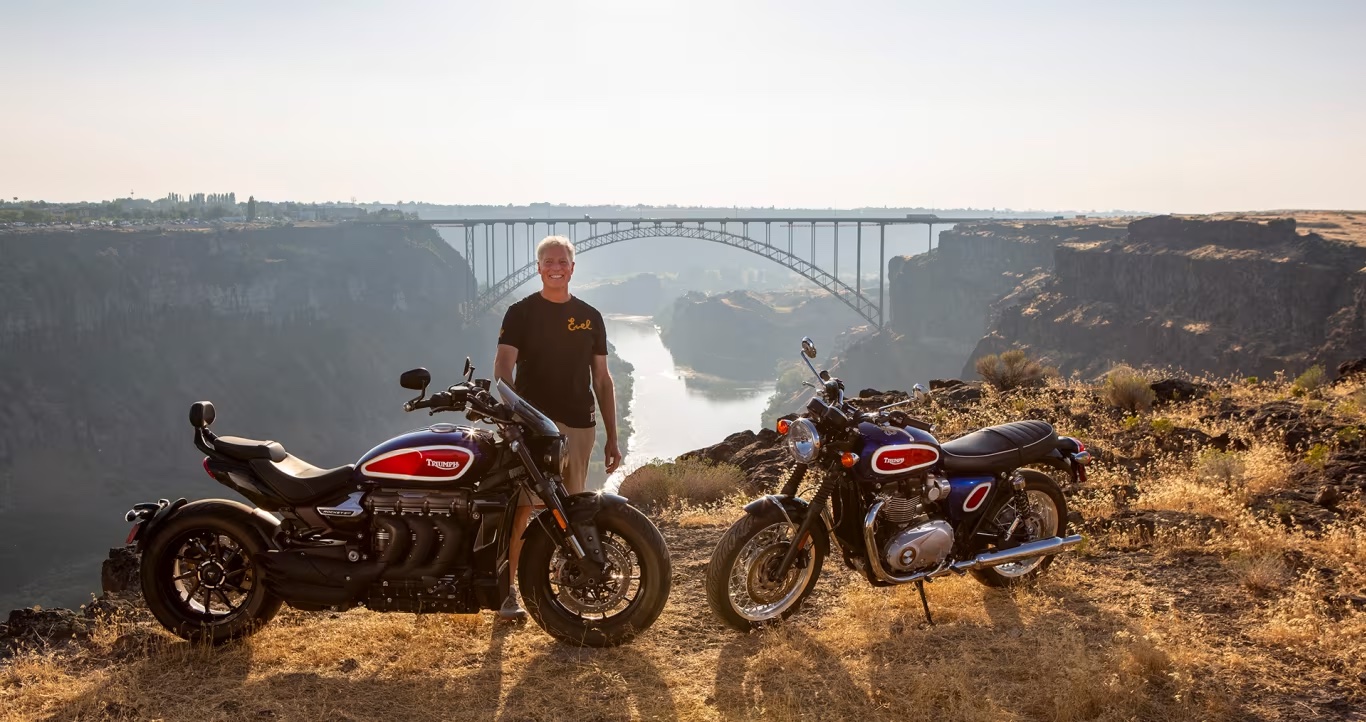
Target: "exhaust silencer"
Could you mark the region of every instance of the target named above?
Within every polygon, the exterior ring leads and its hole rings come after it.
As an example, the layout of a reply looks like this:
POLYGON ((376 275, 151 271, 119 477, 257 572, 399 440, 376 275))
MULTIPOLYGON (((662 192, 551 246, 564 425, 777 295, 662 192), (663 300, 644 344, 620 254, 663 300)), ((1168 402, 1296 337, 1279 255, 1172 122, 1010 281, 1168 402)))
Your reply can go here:
POLYGON ((1005 550, 980 554, 972 559, 954 563, 952 567, 955 571, 964 572, 976 569, 982 569, 1019 561, 1032 557, 1063 552, 1082 543, 1082 535, 1073 535, 1065 537, 1054 537, 1024 544, 1005 550))

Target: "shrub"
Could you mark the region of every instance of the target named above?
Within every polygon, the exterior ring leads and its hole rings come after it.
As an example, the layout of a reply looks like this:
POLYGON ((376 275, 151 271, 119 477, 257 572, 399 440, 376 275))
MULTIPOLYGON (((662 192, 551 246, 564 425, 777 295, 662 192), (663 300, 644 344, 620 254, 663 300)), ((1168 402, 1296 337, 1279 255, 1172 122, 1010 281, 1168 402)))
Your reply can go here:
POLYGON ((1164 436, 1172 432, 1175 427, 1174 421, 1164 417, 1152 419, 1151 427, 1155 435, 1164 436))
POLYGON ((1230 488, 1242 482, 1246 469, 1246 465, 1235 453, 1210 448, 1201 452, 1197 462, 1197 475, 1200 480, 1219 484, 1226 488, 1230 488))
POLYGON ((1295 379, 1291 387, 1292 394, 1296 396, 1303 396, 1313 392, 1323 386, 1326 381, 1326 376, 1323 366, 1315 365, 1307 370, 1295 379))
POLYGON ((1127 366, 1120 366, 1111 370, 1106 376, 1103 391, 1104 398, 1112 406, 1133 413, 1140 413, 1148 411, 1156 397, 1148 381, 1142 374, 1127 366))
POLYGON ((1016 388, 1039 385, 1048 377, 1057 375, 1057 370, 1051 367, 1047 367, 1028 357, 1022 349, 1012 349, 999 355, 991 354, 979 358, 975 363, 976 372, 988 383, 999 391, 1008 391, 1016 388))
POLYGON ((680 501, 702 504, 716 502, 741 489, 745 481, 744 472, 731 464, 714 464, 705 460, 691 459, 674 462, 656 462, 640 467, 622 482, 619 493, 641 507, 661 508, 680 501))
POLYGON ((1317 468, 1322 469, 1327 463, 1331 454, 1331 449, 1327 444, 1317 443, 1310 447, 1307 451, 1304 458, 1305 462, 1311 466, 1317 468))

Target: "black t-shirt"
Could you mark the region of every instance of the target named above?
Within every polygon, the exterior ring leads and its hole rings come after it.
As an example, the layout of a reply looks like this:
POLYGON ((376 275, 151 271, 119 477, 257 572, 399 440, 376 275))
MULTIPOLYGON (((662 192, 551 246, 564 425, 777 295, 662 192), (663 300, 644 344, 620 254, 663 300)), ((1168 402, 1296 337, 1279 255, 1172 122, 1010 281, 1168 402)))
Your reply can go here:
POLYGON ((564 303, 551 302, 537 292, 510 306, 504 318, 498 342, 518 349, 515 377, 515 390, 525 399, 552 419, 570 427, 586 428, 595 426, 595 406, 591 383, 591 364, 595 355, 607 356, 607 340, 602 316, 595 308, 575 297, 564 303))

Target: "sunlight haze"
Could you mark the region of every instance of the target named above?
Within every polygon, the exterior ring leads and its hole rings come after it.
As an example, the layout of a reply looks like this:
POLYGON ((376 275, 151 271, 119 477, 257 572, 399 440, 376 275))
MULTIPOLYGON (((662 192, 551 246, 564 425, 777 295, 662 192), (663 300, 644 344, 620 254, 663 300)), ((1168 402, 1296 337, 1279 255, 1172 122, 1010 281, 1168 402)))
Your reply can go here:
POLYGON ((0 195, 57 201, 219 190, 266 199, 515 203, 537 202, 806 207, 915 206, 1204 212, 1272 208, 1360 208, 1366 200, 1366 11, 1361 3, 1151 2, 1127 6, 1082 2, 878 3, 582 2, 477 3, 427 2, 54 3, 7 0, 3 9, 6 101, 0 114, 0 195))

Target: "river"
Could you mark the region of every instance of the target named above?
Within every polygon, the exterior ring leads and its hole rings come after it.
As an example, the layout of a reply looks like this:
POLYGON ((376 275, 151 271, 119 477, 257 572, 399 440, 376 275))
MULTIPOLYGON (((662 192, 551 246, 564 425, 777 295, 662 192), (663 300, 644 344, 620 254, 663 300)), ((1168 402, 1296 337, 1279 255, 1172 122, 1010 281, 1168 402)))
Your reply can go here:
POLYGON ((654 459, 671 459, 681 453, 718 443, 732 433, 746 429, 757 430, 764 410, 774 390, 774 383, 756 384, 690 377, 690 372, 675 365, 672 355, 662 342, 658 330, 649 317, 608 315, 605 320, 609 338, 620 357, 634 366, 634 383, 629 415, 633 428, 622 469, 609 478, 606 489, 614 490, 627 473, 654 459))

